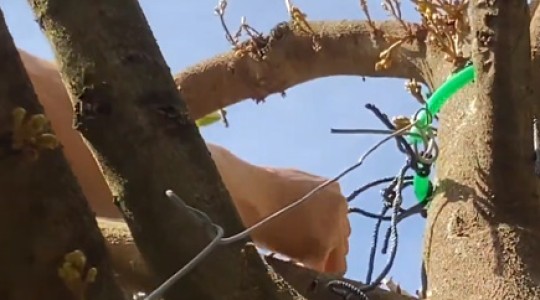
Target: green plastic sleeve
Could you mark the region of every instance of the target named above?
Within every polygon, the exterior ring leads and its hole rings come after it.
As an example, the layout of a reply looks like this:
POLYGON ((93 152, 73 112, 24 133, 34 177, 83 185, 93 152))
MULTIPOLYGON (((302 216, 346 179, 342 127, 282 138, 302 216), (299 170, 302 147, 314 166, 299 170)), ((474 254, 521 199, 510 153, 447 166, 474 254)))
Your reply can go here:
MULTIPOLYGON (((418 122, 411 130, 412 133, 418 133, 419 128, 424 128, 431 125, 432 120, 428 116, 428 112, 432 116, 438 113, 445 103, 458 91, 466 85, 474 80, 476 74, 473 65, 470 65, 461 70, 457 73, 453 75, 431 95, 427 102, 427 111, 421 111, 417 117, 418 122)), ((433 188, 428 176, 421 176, 416 174, 413 180, 414 192, 419 202, 426 202, 428 197, 431 195, 431 189, 433 188)), ((409 135, 407 139, 410 144, 415 144, 421 141, 421 138, 417 135, 409 135)))

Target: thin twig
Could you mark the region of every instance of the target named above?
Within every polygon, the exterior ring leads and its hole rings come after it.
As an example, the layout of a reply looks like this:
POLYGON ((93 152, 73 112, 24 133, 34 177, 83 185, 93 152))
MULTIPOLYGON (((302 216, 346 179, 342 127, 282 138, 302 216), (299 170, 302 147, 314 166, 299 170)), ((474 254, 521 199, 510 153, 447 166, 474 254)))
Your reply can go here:
POLYGON ((215 9, 215 13, 218 15, 223 29, 224 29, 227 41, 229 41, 233 46, 237 46, 238 44, 238 32, 237 35, 233 37, 233 36, 227 26, 224 18, 225 12, 227 5, 227 0, 220 0, 218 4, 215 9))
POLYGON ((383 6, 385 10, 389 11, 392 16, 400 23, 403 28, 407 33, 408 36, 413 36, 410 26, 407 25, 402 18, 401 8, 399 0, 384 0, 383 2, 383 6))
POLYGON ((372 29, 374 34, 378 32, 379 31, 372 19, 370 15, 369 10, 367 3, 367 0, 360 0, 360 6, 363 12, 366 17, 369 27, 372 29))

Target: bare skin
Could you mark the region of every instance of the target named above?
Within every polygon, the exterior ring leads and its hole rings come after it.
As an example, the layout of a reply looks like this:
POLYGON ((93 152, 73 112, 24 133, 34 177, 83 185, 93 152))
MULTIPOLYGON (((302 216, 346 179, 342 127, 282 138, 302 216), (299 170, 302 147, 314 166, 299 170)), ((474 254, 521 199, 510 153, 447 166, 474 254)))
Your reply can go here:
MULTIPOLYGON (((348 240, 351 230, 347 215, 347 203, 341 192, 340 184, 334 183, 313 196, 309 201, 252 234, 252 238, 256 245, 287 256, 317 271, 343 274, 347 271, 346 256, 349 248, 348 240)), ((93 157, 78 132, 72 129, 72 106, 55 64, 38 58, 21 50, 20 54, 39 99, 63 147, 64 152, 88 200, 98 219, 106 219, 110 221, 121 221, 121 215, 112 202, 112 195, 93 157)), ((217 145, 206 143, 225 184, 230 193, 244 225, 247 227, 296 200, 327 179, 297 170, 256 166, 242 160, 229 151, 217 145)), ((122 255, 115 255, 114 250, 112 256, 116 264, 122 264, 121 260, 130 260, 122 255)))

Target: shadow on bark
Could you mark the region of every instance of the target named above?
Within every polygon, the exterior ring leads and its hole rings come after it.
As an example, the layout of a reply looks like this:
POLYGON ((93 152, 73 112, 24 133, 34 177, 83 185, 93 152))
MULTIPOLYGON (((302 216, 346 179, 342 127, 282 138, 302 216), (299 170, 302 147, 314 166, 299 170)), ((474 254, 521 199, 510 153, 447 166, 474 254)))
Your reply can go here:
POLYGON ((122 295, 113 276, 106 249, 95 219, 91 212, 72 172, 60 149, 50 150, 29 149, 33 146, 27 145, 21 150, 14 150, 14 128, 12 111, 18 107, 24 109, 28 115, 37 116, 32 124, 36 125, 37 119, 43 125, 43 109, 38 101, 6 25, 2 12, 0 12, 0 85, 0 127, 2 140, 0 150, 0 294, 10 300, 43 299, 71 299, 73 296, 59 276, 58 270, 64 259, 64 255, 77 249, 81 250, 87 258, 86 267, 96 267, 98 273, 95 281, 86 291, 87 299, 121 299, 122 295))

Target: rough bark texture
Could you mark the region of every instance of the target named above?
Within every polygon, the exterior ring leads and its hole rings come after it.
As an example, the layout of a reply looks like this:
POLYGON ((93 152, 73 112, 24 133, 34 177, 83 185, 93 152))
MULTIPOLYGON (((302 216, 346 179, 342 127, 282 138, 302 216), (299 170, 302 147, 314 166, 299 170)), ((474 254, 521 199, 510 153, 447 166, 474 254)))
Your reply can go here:
MULTIPOLYGON (((22 50, 21 54, 47 113, 52 119, 53 127, 59 131, 59 137, 65 145, 64 150, 71 159, 71 163, 83 185, 91 195, 90 204, 95 205, 92 201, 98 201, 96 209, 98 216, 102 216, 104 206, 109 207, 107 194, 99 193, 101 185, 95 185, 98 180, 92 166, 87 164, 74 166, 85 152, 78 144, 78 137, 71 133, 69 117, 64 113, 67 109, 64 104, 64 90, 54 64, 38 59, 22 50), (106 199, 97 199, 100 195, 104 195, 106 199), (94 185, 87 184, 92 181, 94 185)), ((148 271, 130 236, 118 228, 126 225, 115 220, 100 219, 100 226, 110 241, 108 245, 113 254, 113 264, 120 277, 121 283, 126 286, 128 290, 135 291, 139 289, 148 291, 157 284, 148 276, 148 271)), ((339 26, 330 30, 333 34, 323 34, 324 40, 329 36, 360 36, 362 42, 370 41, 368 38, 370 33, 364 21, 346 22, 352 31, 348 32, 339 26)), ((419 69, 410 62, 402 58, 400 54, 395 56, 395 61, 391 68, 385 74, 389 76, 404 77, 404 68, 419 69)), ((367 59, 374 64, 378 48, 383 49, 382 46, 371 49, 372 44, 363 46, 367 49, 367 59)), ((355 71, 359 74, 373 74, 373 64, 365 63, 355 71)), ((288 44, 279 44, 277 50, 292 53, 296 50, 288 44)), ((280 65, 287 61, 281 61, 305 56, 295 55, 291 57, 281 56, 275 64, 280 65)), ((399 31, 399 27, 389 22, 378 24, 383 28, 391 28, 399 31)), ((190 101, 195 101, 199 100, 212 102, 212 98, 206 100, 201 97, 187 98, 187 105, 191 107, 190 101)), ((329 196, 330 190, 325 190, 313 197, 317 198, 322 197, 334 198, 329 196)), ((334 38, 327 41, 330 46, 343 40, 334 38)), ((304 38, 299 35, 292 35, 288 37, 293 41, 304 38)), ((342 68, 337 71, 346 73, 347 69, 350 65, 343 64, 342 68)), ((199 75, 214 74, 216 69, 208 68, 209 73, 199 73, 199 75)), ((116 215, 107 208, 107 212, 104 217, 116 215)), ((228 170, 222 170, 231 180, 234 175, 229 174, 228 170)), ((279 221, 280 226, 286 225, 285 218, 279 221)), ((333 46, 331 51, 339 51, 340 47, 333 46)), ((287 185, 295 182, 296 178, 291 181, 282 183, 287 185)), ((414 47, 408 46, 409 51, 416 51, 414 47)), ((346 55, 357 55, 352 50, 346 55)), ((232 186, 233 190, 238 191, 239 187, 232 186)), ((317 199, 311 199, 310 203, 316 203, 317 199)), ((241 65, 246 62, 238 61, 237 63, 241 65)), ((198 89, 200 93, 207 89, 198 89)), ((210 103, 209 110, 215 104, 210 103)), ((247 189, 251 189, 254 185, 250 185, 247 189)), ((345 40, 350 43, 355 40, 345 40)), ((199 81, 192 79, 191 83, 199 81)), ((280 194, 279 201, 283 200, 280 194)), ((327 28, 321 24, 321 28, 327 28)), ((310 60, 316 60, 312 56, 310 60)), ((213 158, 219 160, 219 156, 213 158)), ((325 54, 322 58, 327 59, 325 54)), ((299 43, 294 41, 293 45, 299 43)), ((301 206, 307 208, 312 206, 301 206)), ((296 215, 291 213, 290 217, 296 215)), ((288 172, 293 170, 284 170, 288 172)))
MULTIPOLYGON (((295 264, 271 257, 268 256, 264 258, 270 266, 277 272, 299 292, 307 299, 312 300, 342 300, 343 296, 338 295, 332 292, 327 288, 327 284, 331 281, 339 279, 359 287, 366 286, 360 282, 347 279, 329 274, 321 274, 311 270, 307 269, 295 264)), ((367 293, 366 294, 370 300, 409 300, 416 299, 409 296, 399 294, 381 289, 376 289, 367 293)))
MULTIPOLYGON (((153 279, 134 243, 126 224, 122 222, 101 219, 98 222, 103 234, 108 241, 109 249, 113 256, 113 261, 115 268, 120 274, 119 280, 124 286, 132 291, 147 291, 151 289, 153 285, 153 279)), ((319 273, 296 264, 268 256, 264 257, 268 264, 304 297, 310 300, 339 300, 343 297, 333 293, 326 288, 326 284, 330 281, 336 279, 342 279, 357 286, 364 286, 359 282, 346 279, 335 275, 319 273)), ((368 293, 369 300, 405 300, 411 298, 381 289, 376 289, 368 293)))
POLYGON ((75 299, 56 272, 65 254, 76 249, 82 250, 87 255, 87 265, 99 269, 96 281, 87 291, 88 299, 121 299, 122 295, 113 277, 103 239, 83 195, 67 162, 60 149, 43 151, 37 161, 26 161, 21 153, 10 153, 11 144, 12 110, 16 107, 23 107, 30 114, 42 114, 43 110, 37 99, 5 23, 3 15, 0 10, 0 87, 0 126, 1 132, 0 185, 0 294, 5 299, 17 300, 38 299, 75 299))
MULTIPOLYGON (((538 263, 532 259, 538 250, 539 233, 538 214, 538 195, 532 188, 531 141, 531 112, 528 100, 530 95, 527 91, 529 55, 528 44, 528 19, 524 1, 498 1, 500 15, 482 15, 479 9, 476 20, 486 20, 496 33, 488 52, 492 56, 480 72, 481 82, 477 87, 470 86, 454 97, 443 110, 440 137, 442 151, 437 166, 441 192, 434 200, 430 212, 425 241, 426 249, 425 257, 428 270, 429 289, 434 299, 533 299, 538 296, 538 263)), ((245 97, 257 97, 257 93, 249 86, 243 86, 241 77, 233 75, 225 77, 227 61, 240 62, 230 55, 209 60, 176 76, 182 94, 186 97, 204 96, 211 99, 219 100, 218 94, 226 94, 224 103, 234 103, 245 97), (186 86, 192 82, 203 82, 207 78, 212 79, 205 84, 219 84, 226 77, 227 83, 215 90, 189 93, 186 86)), ((443 62, 442 54, 433 49, 428 49, 425 64, 415 64, 421 68, 422 80, 434 89, 445 80, 451 71, 451 66, 443 62)), ((533 87, 539 86, 540 74, 539 46, 540 12, 536 9, 530 25, 533 50, 533 87)), ((281 73, 265 85, 279 88, 267 89, 268 93, 283 90, 302 80, 292 80, 300 67, 281 73)), ((325 64, 326 60, 315 57, 310 65, 326 65, 325 71, 333 69, 325 64)), ((476 56, 475 63, 483 67, 487 59, 476 56)), ((365 33, 362 45, 369 45, 369 35, 365 33)), ((292 66, 300 58, 285 59, 292 66)), ((390 77, 402 77, 395 69, 390 77)), ((348 72, 333 70, 328 73, 341 74, 348 72)), ((416 71, 403 76, 417 77, 416 71)), ((372 49, 374 56, 381 50, 372 49)), ((318 76, 303 74, 310 79, 318 76)), ((533 102, 538 107, 538 95, 533 102)), ((197 112, 202 108, 194 107, 192 111, 197 112)), ((317 74, 311 70, 307 74, 317 74)))
MULTIPOLYGON (((392 54, 393 62, 390 68, 383 71, 376 71, 374 66, 379 59, 379 54, 390 45, 384 38, 374 36, 367 21, 310 22, 319 39, 322 47, 318 52, 313 51, 313 42, 310 36, 292 31, 287 28, 282 30, 281 37, 270 43, 268 56, 262 63, 248 56, 237 58, 232 51, 200 63, 176 75, 175 80, 181 95, 188 105, 193 118, 198 118, 218 109, 249 98, 260 100, 274 93, 279 93, 298 84, 318 78, 340 75, 354 75, 371 77, 414 78, 423 83, 420 71, 425 57, 425 47, 418 47, 417 43, 403 45, 392 54)), ((398 38, 403 36, 404 30, 397 21, 375 22, 375 25, 390 38, 398 38)))
MULTIPOLYGON (((537 299, 540 295, 538 281, 540 273, 540 265, 535 257, 540 249, 540 238, 539 200, 534 187, 533 165, 531 161, 532 141, 532 128, 529 83, 529 51, 528 12, 525 1, 474 1, 472 11, 473 59, 478 75, 477 83, 465 89, 450 101, 441 113, 440 142, 442 150, 437 164, 439 185, 439 191, 429 210, 425 241, 425 259, 428 277, 428 289, 433 299, 537 299)), ((435 54, 429 60, 434 85, 438 86, 449 75, 446 68, 435 68, 440 62, 435 54)))
MULTIPOLYGON (((437 167, 439 191, 430 208, 425 239, 425 259, 428 275, 428 289, 434 299, 535 299, 540 297, 538 284, 540 273, 538 262, 533 259, 540 249, 539 203, 531 165, 531 106, 528 88, 529 74, 533 74, 533 88, 538 85, 537 48, 538 15, 534 13, 530 26, 533 39, 533 68, 529 71, 529 27, 526 1, 500 1, 475 1, 473 9, 473 39, 481 39, 472 46, 479 81, 456 95, 442 111, 439 136, 441 151, 437 167)), ((117 18, 118 25, 109 18, 108 27, 97 25, 90 31, 70 26, 79 22, 97 24, 92 18, 115 15, 121 10, 110 3, 106 10, 103 3, 77 4, 82 14, 60 15, 58 1, 35 1, 39 19, 44 24, 57 48, 62 68, 67 78, 78 79, 68 84, 78 99, 86 102, 102 98, 111 114, 82 122, 88 130, 83 133, 94 145, 114 193, 124 199, 136 221, 145 226, 131 228, 141 246, 155 241, 154 248, 146 246, 142 251, 163 275, 191 258, 205 242, 195 239, 204 233, 181 231, 179 222, 190 228, 201 228, 188 219, 170 221, 177 212, 167 202, 159 207, 152 205, 166 188, 175 188, 188 203, 204 209, 230 232, 241 228, 220 185, 217 189, 210 184, 217 180, 215 172, 191 123, 186 121, 187 111, 164 83, 171 81, 163 74, 145 78, 158 92, 151 94, 135 76, 155 73, 147 71, 165 68, 157 49, 147 47, 149 37, 126 18, 117 18), (167 108, 165 113, 170 117, 182 116, 180 126, 154 116, 153 108, 167 108), (120 151, 130 146, 147 144, 131 155, 131 165, 126 164, 120 151), (167 243, 169 228, 176 228, 183 241, 167 243), (186 177, 185 182, 202 182, 189 187, 174 182, 178 175, 186 177), (78 38, 99 46, 84 50, 78 38), (182 145, 170 140, 170 132, 182 137, 182 145), (181 259, 165 262, 158 257, 172 257, 178 252, 181 259), (166 174, 171 166, 176 166, 174 179, 166 174), (124 137, 121 148, 112 142, 120 136, 124 137), (159 241, 152 236, 156 230, 165 234, 159 241), (116 42, 105 45, 93 37, 116 42), (153 61, 142 53, 150 54, 161 59, 153 61), (163 124, 170 125, 170 131, 161 130, 163 124), (196 241, 197 247, 187 245, 187 241, 196 241), (205 162, 195 165, 193 157, 205 162), (124 51, 112 49, 119 44, 124 51), (149 109, 149 97, 155 105, 149 109), (82 70, 86 81, 80 82, 82 70), (108 119, 106 129, 101 119, 108 119), (151 188, 137 187, 143 183, 151 188), (199 195, 195 200, 187 195, 199 195), (125 39, 136 35, 137 40, 125 39), (108 90, 100 83, 106 81, 108 90), (133 122, 136 115, 140 123, 133 122)), ((189 99, 192 116, 199 117, 218 108, 250 97, 258 99, 314 78, 342 74, 397 77, 418 77, 434 89, 448 77, 451 68, 437 51, 421 46, 397 55, 403 60, 387 71, 378 74, 367 66, 373 66, 382 46, 372 44, 370 29, 361 22, 342 22, 332 27, 326 23, 315 24, 316 31, 321 34, 322 55, 312 54, 310 37, 287 33, 277 40, 265 62, 256 62, 248 58, 236 58, 230 53, 202 63, 176 76, 181 95, 189 99), (402 54, 411 56, 411 60, 403 59, 402 54), (423 63, 415 58, 427 58, 423 63), (335 57, 344 57, 337 63, 335 57)), ((216 274, 230 273, 227 279, 261 273, 262 268, 244 273, 238 268, 226 269, 216 258, 231 259, 230 266, 243 265, 234 252, 222 251, 204 265, 215 269, 216 274)), ((199 269, 185 282, 201 289, 211 286, 221 291, 233 291, 233 287, 218 284, 218 279, 199 269)), ((387 33, 399 36, 397 23, 385 23, 387 33)), ((193 292, 193 287, 188 297, 220 296, 193 292)), ((132 11, 130 4, 121 8, 123 16, 132 11)))
MULTIPOLYGON (((201 137, 175 87, 172 78, 137 1, 80 1, 44 0, 30 2, 39 23, 54 46, 57 59, 76 108, 75 121, 78 129, 89 142, 116 200, 126 207, 126 220, 145 259, 160 278, 164 280, 192 258, 209 242, 213 229, 191 212, 181 208, 165 199, 164 190, 173 189, 190 205, 206 211, 213 220, 224 227, 227 235, 238 232, 243 228, 228 194, 223 185, 201 137)), ((268 276, 264 265, 258 256, 250 252, 242 253, 243 242, 217 250, 170 291, 169 297, 186 299, 276 299, 290 296, 278 292, 268 276)))
MULTIPOLYGON (((250 235, 256 245, 287 256, 321 272, 345 273, 347 267, 345 258, 348 250, 348 238, 351 231, 348 216, 348 204, 341 191, 339 183, 335 182, 312 196, 308 202, 281 216, 278 221, 263 227, 250 235), (287 231, 287 235, 275 234, 287 231)), ((99 167, 79 132, 72 128, 73 109, 69 95, 62 81, 56 64, 42 59, 20 50, 20 54, 35 91, 56 134, 62 145, 62 149, 83 191, 90 206, 98 218, 110 218, 123 220, 121 213, 113 203, 112 196, 99 167)), ((267 216, 297 200, 327 179, 292 168, 277 168, 257 166, 243 160, 224 148, 213 143, 205 143, 239 214, 244 226, 250 226, 267 216)))

